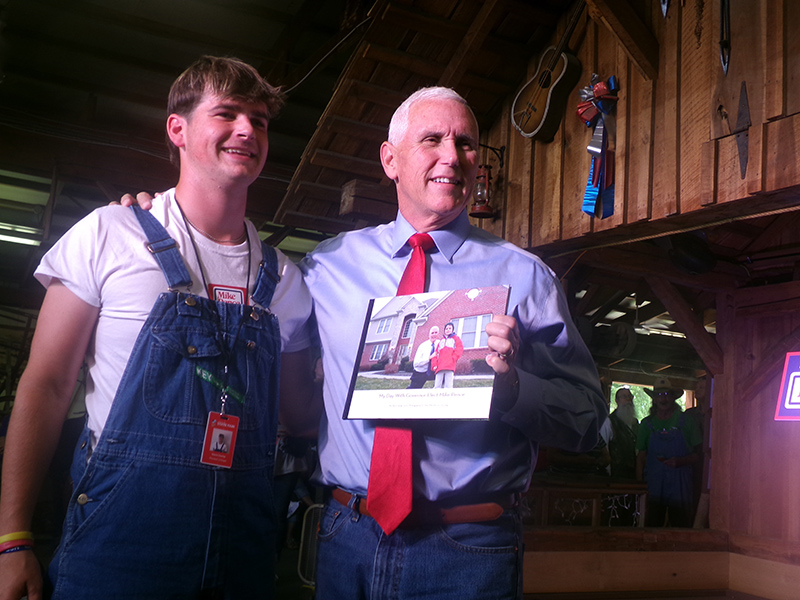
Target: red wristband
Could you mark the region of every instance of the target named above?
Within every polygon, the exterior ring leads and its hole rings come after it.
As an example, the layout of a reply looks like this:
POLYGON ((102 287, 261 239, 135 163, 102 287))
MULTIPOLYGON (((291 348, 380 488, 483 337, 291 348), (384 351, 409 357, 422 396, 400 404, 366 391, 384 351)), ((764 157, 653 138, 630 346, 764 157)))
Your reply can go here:
POLYGON ((21 540, 14 540, 6 542, 0 545, 0 553, 1 553, 8 549, 20 546, 28 546, 32 547, 34 544, 32 539, 25 539, 21 540))

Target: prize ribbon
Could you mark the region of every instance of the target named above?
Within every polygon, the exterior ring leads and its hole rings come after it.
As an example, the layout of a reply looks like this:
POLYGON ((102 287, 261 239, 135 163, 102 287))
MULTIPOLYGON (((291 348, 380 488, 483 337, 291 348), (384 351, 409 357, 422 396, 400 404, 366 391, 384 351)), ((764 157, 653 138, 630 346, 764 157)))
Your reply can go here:
POLYGON ((616 104, 618 85, 616 77, 612 76, 606 81, 601 80, 596 73, 592 75, 591 85, 579 90, 581 101, 578 106, 577 114, 587 127, 594 127, 594 131, 587 149, 591 156, 590 172, 583 200, 582 211, 593 217, 606 218, 614 214, 614 166, 615 144, 615 126, 612 112, 616 104))

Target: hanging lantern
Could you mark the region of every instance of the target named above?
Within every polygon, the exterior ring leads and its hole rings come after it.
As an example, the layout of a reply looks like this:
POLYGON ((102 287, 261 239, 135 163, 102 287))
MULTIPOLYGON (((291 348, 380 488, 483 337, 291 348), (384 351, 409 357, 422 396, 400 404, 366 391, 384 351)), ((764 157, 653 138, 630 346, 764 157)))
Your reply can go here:
POLYGON ((490 218, 494 216, 494 212, 490 206, 491 170, 492 166, 484 164, 479 166, 479 168, 473 193, 474 202, 468 215, 474 218, 490 218))

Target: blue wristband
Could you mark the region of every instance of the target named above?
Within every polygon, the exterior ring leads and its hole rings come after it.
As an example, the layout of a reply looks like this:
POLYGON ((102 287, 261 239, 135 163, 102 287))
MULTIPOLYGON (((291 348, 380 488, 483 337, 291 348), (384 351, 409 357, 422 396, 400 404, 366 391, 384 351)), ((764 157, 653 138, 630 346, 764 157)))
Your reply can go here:
POLYGON ((17 546, 9 548, 1 552, 0 551, 0 555, 10 553, 12 553, 25 550, 33 550, 33 547, 29 545, 19 545, 21 546, 17 546))

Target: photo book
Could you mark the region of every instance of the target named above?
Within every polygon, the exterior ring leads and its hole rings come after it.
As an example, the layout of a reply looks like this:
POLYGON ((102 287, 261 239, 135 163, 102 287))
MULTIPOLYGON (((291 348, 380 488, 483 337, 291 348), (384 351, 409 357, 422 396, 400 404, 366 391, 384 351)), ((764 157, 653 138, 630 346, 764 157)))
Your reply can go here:
POLYGON ((495 315, 506 314, 510 286, 490 286, 371 299, 367 309, 343 418, 348 419, 412 419, 485 420, 489 418, 494 373, 485 360, 490 351, 485 327, 495 315))

